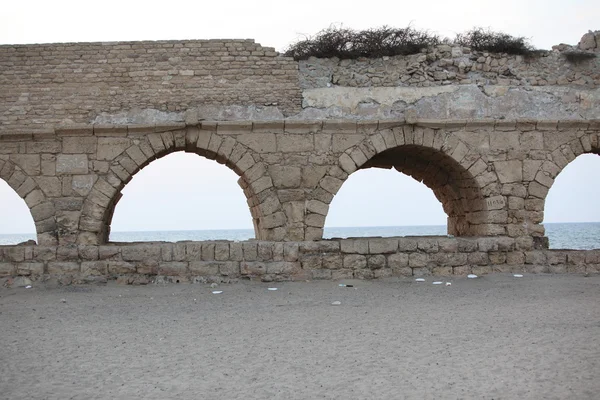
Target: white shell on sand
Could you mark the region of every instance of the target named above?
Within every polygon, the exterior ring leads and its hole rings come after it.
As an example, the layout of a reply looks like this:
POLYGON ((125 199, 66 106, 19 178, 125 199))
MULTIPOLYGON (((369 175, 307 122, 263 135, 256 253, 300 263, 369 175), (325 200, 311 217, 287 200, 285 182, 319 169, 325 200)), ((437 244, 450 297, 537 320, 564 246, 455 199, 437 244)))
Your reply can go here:
POLYGON ((418 278, 414 280, 417 282, 425 282, 425 279, 423 278, 418 278))
POLYGON ((213 294, 220 294, 224 292, 222 291, 216 290, 218 291, 212 291, 213 294))
POLYGON ((440 285, 444 282, 439 281, 435 281, 434 283, 433 281, 433 285, 440 285))
POLYGON ((279 289, 274 287, 270 287, 269 286, 268 291, 276 291, 279 289))
POLYGON ((473 279, 478 277, 478 276, 474 274, 470 274, 466 276, 468 277, 466 278, 473 279))
POLYGON ((30 285, 25 286, 26 289, 30 289, 33 287, 30 285))
POLYGON ((517 278, 521 278, 524 276, 521 274, 514 274, 513 276, 517 278))
POLYGON ((446 282, 446 286, 451 286, 451 282, 446 282))
POLYGON ((341 302, 339 301, 335 301, 330 304, 334 305, 341 305, 341 302))

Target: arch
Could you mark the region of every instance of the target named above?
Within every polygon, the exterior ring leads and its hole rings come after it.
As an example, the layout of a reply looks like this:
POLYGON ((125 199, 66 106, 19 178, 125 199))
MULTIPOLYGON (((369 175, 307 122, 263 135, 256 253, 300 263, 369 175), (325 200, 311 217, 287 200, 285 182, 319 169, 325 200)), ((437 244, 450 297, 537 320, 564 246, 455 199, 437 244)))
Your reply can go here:
POLYGON ((371 236, 438 235, 445 235, 447 230, 446 223, 447 216, 444 211, 441 204, 432 191, 421 182, 392 168, 388 169, 378 168, 364 168, 356 171, 349 176, 332 201, 325 222, 324 233, 326 237, 371 236), (354 227, 360 227, 359 231, 347 230, 354 227))
MULTIPOLYGON (((154 161, 137 173, 121 192, 123 196, 116 205, 111 225, 110 241, 122 241, 117 238, 122 236, 125 241, 152 240, 139 235, 123 237, 121 234, 115 235, 116 230, 123 232, 140 231, 181 231, 177 235, 178 239, 162 239, 167 241, 190 240, 198 234, 190 231, 205 230, 213 230, 213 234, 221 235, 220 239, 233 239, 237 233, 230 230, 251 228, 252 217, 246 204, 246 199, 236 182, 239 177, 231 170, 214 161, 190 152, 174 152, 154 161), (223 237, 229 232, 231 236, 223 237)), ((254 232, 248 237, 253 238, 254 232)))
POLYGON ((115 207, 121 197, 121 191, 137 172, 154 160, 178 151, 190 152, 216 161, 229 167, 240 177, 238 183, 245 194, 252 218, 257 239, 266 240, 282 240, 285 234, 284 226, 286 219, 270 178, 260 156, 231 136, 218 134, 216 129, 200 129, 196 126, 188 126, 182 129, 156 133, 139 133, 134 137, 129 137, 132 144, 121 152, 112 162, 108 173, 98 178, 84 202, 80 222, 78 243, 83 244, 99 244, 108 242, 111 222, 115 207))
MULTIPOLYGON (((488 171, 488 165, 477 153, 473 153, 467 145, 451 133, 408 125, 403 125, 393 128, 381 130, 345 151, 339 158, 338 164, 330 169, 324 178, 320 181, 315 200, 323 202, 328 207, 331 201, 349 175, 358 169, 373 168, 393 168, 423 183, 433 191, 448 216, 448 233, 455 236, 470 236, 494 234, 505 234, 505 227, 488 221, 488 207, 481 188, 485 185, 493 188, 497 180, 497 174, 488 171)), ((324 216, 321 225, 313 225, 312 235, 323 234, 324 216)), ((495 194, 494 189, 489 189, 489 195, 495 194)))
POLYGON ((544 160, 529 160, 529 172, 524 176, 527 186, 527 195, 524 214, 532 225, 531 231, 534 236, 544 236, 545 229, 543 225, 545 204, 548 193, 556 178, 564 169, 568 165, 579 156, 583 154, 600 154, 598 132, 572 131, 556 131, 554 135, 560 135, 560 142, 548 149, 548 154, 544 160))
POLYGON ((48 199, 43 190, 41 190, 35 179, 29 176, 17 165, 9 160, 0 160, 0 179, 3 179, 24 201, 29 209, 35 225, 37 237, 37 243, 44 245, 52 245, 57 243, 57 229, 54 203, 48 199))

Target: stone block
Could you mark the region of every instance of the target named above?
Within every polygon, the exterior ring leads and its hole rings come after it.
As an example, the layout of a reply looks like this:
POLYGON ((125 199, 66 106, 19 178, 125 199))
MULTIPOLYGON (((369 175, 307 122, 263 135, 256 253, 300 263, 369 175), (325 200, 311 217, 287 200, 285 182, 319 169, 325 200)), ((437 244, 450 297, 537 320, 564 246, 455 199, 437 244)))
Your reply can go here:
POLYGON ((81 264, 81 275, 85 277, 86 276, 105 276, 108 272, 108 261, 83 261, 81 264))
POLYGON ((97 138, 93 136, 70 136, 63 138, 62 153, 67 154, 91 154, 96 153, 97 138))
POLYGON ((188 271, 188 262, 183 262, 174 261, 170 262, 160 262, 158 272, 159 275, 172 276, 182 276, 187 275, 188 271))
POLYGON ((124 261, 140 261, 148 259, 161 260, 161 248, 158 246, 150 244, 133 244, 131 245, 123 245, 121 248, 121 254, 124 261))
POLYGON ((429 259, 428 255, 427 254, 419 253, 410 253, 409 256, 409 266, 413 268, 418 267, 423 267, 427 266, 429 259))
POLYGON ((518 160, 511 160, 509 161, 500 161, 494 162, 494 166, 500 182, 502 183, 521 182, 523 177, 523 166, 522 161, 518 160))
POLYGON ((374 255, 368 256, 367 260, 367 264, 368 268, 373 269, 378 269, 385 268, 386 266, 386 260, 385 256, 381 254, 376 254, 378 255, 374 255))
POLYGON ((48 274, 52 275, 75 274, 80 272, 80 265, 78 262, 56 261, 49 261, 48 264, 48 274))
POLYGON ((369 254, 369 243, 368 239, 344 239, 340 241, 341 253, 348 253, 369 254))
POLYGON ((327 269, 334 270, 342 269, 343 265, 343 256, 340 254, 324 254, 322 257, 322 264, 323 268, 327 269))
POLYGON ((386 254, 395 253, 398 249, 398 239, 392 238, 373 238, 368 240, 369 254, 386 254))
POLYGON ((242 275, 247 276, 261 276, 266 274, 267 269, 265 263, 261 261, 260 262, 254 261, 242 261, 240 264, 240 271, 242 275))
POLYGON ((114 275, 128 274, 132 274, 136 272, 136 266, 135 264, 123 261, 116 261, 108 260, 107 263, 108 273, 114 275))
POLYGON ((266 263, 267 269, 267 274, 272 274, 291 275, 297 273, 300 269, 300 262, 293 262, 281 261, 279 262, 274 262, 266 263))
POLYGON ((88 174, 88 158, 87 154, 75 154, 71 155, 63 154, 59 154, 56 158, 56 173, 59 175, 69 175, 88 174))
POLYGON ((365 268, 367 267, 367 260, 364 255, 356 254, 350 254, 344 256, 343 261, 343 267, 346 269, 351 269, 355 270, 365 268))
POLYGON ((354 275, 353 270, 349 269, 342 269, 338 270, 332 270, 331 273, 331 279, 335 280, 348 279, 352 279, 354 275))
POLYGON ((101 260, 112 260, 116 258, 121 256, 121 248, 117 246, 98 246, 98 259, 101 260))

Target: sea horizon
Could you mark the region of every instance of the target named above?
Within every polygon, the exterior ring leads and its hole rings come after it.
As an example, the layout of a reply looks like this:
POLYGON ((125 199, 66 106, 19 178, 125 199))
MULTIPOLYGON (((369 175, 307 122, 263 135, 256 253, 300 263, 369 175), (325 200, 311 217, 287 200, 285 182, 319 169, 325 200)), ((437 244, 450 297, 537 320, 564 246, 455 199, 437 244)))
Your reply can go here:
MULTIPOLYGON (((113 243, 151 242, 206 241, 214 240, 237 241, 251 240, 255 238, 253 228, 233 228, 229 229, 168 230, 136 231, 117 231, 111 232, 109 240, 113 243)), ((579 249, 583 250, 600 249, 600 222, 587 221, 585 222, 550 222, 542 224, 546 227, 546 235, 549 239, 551 249, 579 249)), ((360 226, 328 227, 324 229, 323 239, 359 237, 393 237, 416 236, 447 236, 447 225, 407 225, 401 226, 391 225, 387 226, 360 226)), ((36 239, 35 233, 11 234, 0 234, 0 245, 13 245, 36 239)))

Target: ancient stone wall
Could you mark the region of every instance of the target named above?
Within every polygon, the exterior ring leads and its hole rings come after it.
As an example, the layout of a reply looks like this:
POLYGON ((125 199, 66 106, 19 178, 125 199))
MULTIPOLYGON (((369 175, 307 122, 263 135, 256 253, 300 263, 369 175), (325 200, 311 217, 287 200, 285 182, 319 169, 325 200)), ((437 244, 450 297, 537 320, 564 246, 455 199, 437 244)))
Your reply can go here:
POLYGON ((413 114, 425 119, 477 119, 481 118, 584 119, 600 118, 600 45, 600 32, 586 34, 577 48, 561 44, 549 53, 530 58, 472 51, 468 48, 445 45, 427 49, 416 55, 356 60, 312 59, 298 63, 250 40, 212 40, 55 44, 0 46, 0 132, 13 132, 80 123, 91 124, 148 124, 181 122, 194 123, 200 120, 219 120, 347 119, 358 120, 401 119, 413 114), (566 56, 574 52, 585 53, 586 57, 574 60, 566 56))
POLYGON ((506 237, 460 238, 438 237, 403 237, 399 238, 374 238, 336 239, 308 242, 230 241, 114 244, 95 246, 0 246, 0 277, 25 276, 32 280, 58 278, 64 283, 80 283, 105 282, 107 278, 114 278, 123 283, 145 284, 151 282, 229 282, 236 279, 259 279, 265 281, 320 279, 366 279, 396 276, 458 276, 474 273, 479 275, 495 272, 559 273, 600 273, 600 250, 581 251, 536 249, 532 239, 517 239, 506 237))
POLYGON ((156 120, 198 120, 197 110, 199 106, 206 112, 212 111, 212 118, 226 119, 232 108, 243 107, 246 119, 268 119, 269 109, 273 109, 277 118, 284 118, 282 112, 291 113, 298 111, 300 100, 296 62, 288 58, 281 57, 271 48, 263 47, 251 40, 192 40, 178 41, 95 43, 79 43, 0 46, 0 132, 40 128, 62 124, 89 123, 105 114, 118 114, 121 123, 150 122, 156 120))

